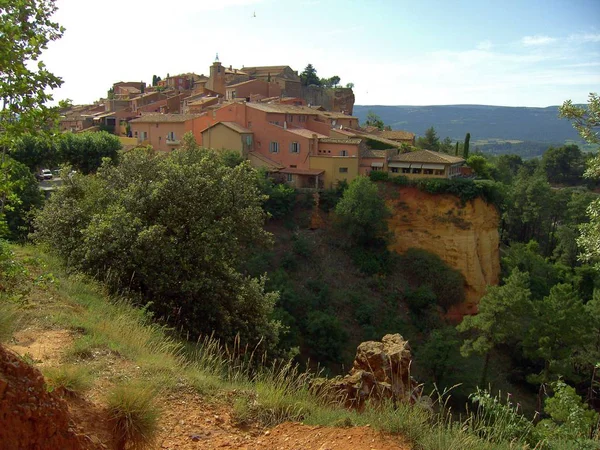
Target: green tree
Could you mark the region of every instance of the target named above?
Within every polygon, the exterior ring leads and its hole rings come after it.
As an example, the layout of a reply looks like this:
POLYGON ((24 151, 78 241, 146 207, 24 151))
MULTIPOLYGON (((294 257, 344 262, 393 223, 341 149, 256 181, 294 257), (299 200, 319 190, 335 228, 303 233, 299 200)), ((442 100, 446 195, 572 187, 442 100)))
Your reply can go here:
POLYGON ((485 361, 480 385, 487 385, 487 373, 489 365, 490 351, 499 345, 504 344, 514 345, 521 340, 527 327, 528 321, 532 307, 531 294, 529 287, 529 274, 515 269, 506 280, 504 286, 489 286, 487 292, 480 302, 478 315, 472 316, 465 316, 462 321, 457 327, 458 331, 470 333, 474 336, 466 338, 461 348, 461 353, 466 356, 474 352, 485 355, 485 361))
POLYGON ((528 357, 543 361, 543 369, 539 374, 530 376, 529 380, 534 383, 546 383, 551 381, 553 377, 560 375, 573 377, 573 362, 578 357, 578 353, 588 348, 592 338, 590 322, 583 303, 573 288, 570 284, 556 284, 550 291, 549 295, 542 300, 534 303, 534 318, 523 341, 524 354, 528 357))
POLYGON ((330 78, 322 78, 320 81, 321 85, 328 88, 336 88, 340 81, 341 80, 339 76, 336 75, 330 78))
POLYGON ((367 114, 366 120, 364 124, 364 126, 372 126, 376 127, 380 130, 382 130, 386 127, 383 121, 380 116, 370 109, 367 114))
POLYGON ((573 387, 569 386, 561 379, 551 384, 555 395, 545 400, 544 411, 550 417, 541 421, 537 424, 537 428, 541 430, 548 440, 554 444, 557 441, 561 441, 574 444, 579 448, 592 448, 596 445, 590 441, 587 447, 581 440, 587 439, 591 437, 595 434, 593 430, 597 427, 599 416, 597 412, 590 410, 588 405, 583 403, 573 387))
POLYGON ((493 174, 494 168, 483 155, 471 155, 467 160, 467 165, 473 169, 474 173, 478 176, 482 178, 489 179, 493 179, 493 174))
POLYGON ((321 82, 320 78, 317 76, 317 72, 315 68, 309 63, 304 70, 300 75, 300 79, 303 86, 315 85, 320 86, 321 82))
POLYGON ((416 146, 420 148, 436 151, 439 151, 440 147, 440 141, 435 130, 433 126, 426 130, 425 135, 426 136, 420 137, 416 140, 416 146))
POLYGON ((45 104, 53 99, 48 90, 58 87, 62 84, 62 80, 47 70, 40 57, 49 42, 59 39, 65 30, 50 19, 56 9, 55 0, 13 0, 3 2, 0 14, 0 34, 2 41, 0 48, 0 99, 1 103, 0 116, 0 229, 5 221, 5 209, 10 203, 19 201, 12 191, 9 179, 9 165, 6 160, 8 151, 22 134, 28 131, 53 131, 58 108, 49 108, 45 104))
MULTIPOLYGON (((590 93, 587 108, 575 105, 569 100, 565 101, 559 110, 560 116, 571 120, 573 124, 583 139, 592 144, 600 144, 600 138, 599 134, 600 124, 600 97, 595 93, 590 93)), ((590 219, 589 223, 582 225, 580 229, 581 233, 578 243, 583 250, 580 258, 585 261, 596 262, 600 271, 600 198, 590 204, 588 211, 590 219)), ((600 156, 596 156, 588 161, 588 167, 584 175, 589 178, 596 179, 600 179, 600 156)))
POLYGON ((379 194, 377 185, 368 178, 363 176, 359 176, 353 180, 345 191, 341 199, 336 206, 335 212, 339 218, 342 228, 345 229, 353 241, 360 244, 367 245, 372 241, 383 238, 387 232, 387 227, 386 218, 390 215, 383 199, 379 194))
POLYGON ((345 87, 351 89, 353 89, 355 85, 353 84, 355 83, 350 82, 348 83, 347 83, 345 87))
POLYGON ((12 240, 23 241, 32 230, 31 225, 34 212, 43 205, 43 196, 36 179, 29 169, 24 165, 7 156, 5 162, 12 193, 19 200, 7 206, 5 213, 8 232, 8 237, 12 240))
POLYGON ((465 139, 463 147, 463 157, 465 160, 469 158, 470 136, 471 138, 470 133, 467 133, 465 137, 465 139))
POLYGON ((542 158, 542 166, 546 173, 549 181, 552 183, 565 184, 576 184, 580 181, 585 169, 584 156, 577 145, 569 145, 560 147, 550 147, 544 154, 542 158))
POLYGON ((451 154, 453 149, 453 146, 451 138, 447 137, 446 138, 440 142, 439 149, 439 151, 444 153, 451 154))
POLYGON ((125 154, 118 165, 104 164, 95 176, 76 175, 66 180, 64 186, 52 196, 36 220, 37 238, 49 244, 72 267, 103 279, 116 290, 128 289, 138 293, 151 310, 195 336, 212 333, 226 342, 232 342, 238 333, 243 342, 255 345, 261 340, 270 347, 277 342, 279 325, 270 318, 277 295, 265 291, 265 279, 246 277, 237 270, 247 254, 270 242, 270 236, 263 228, 265 217, 256 174, 245 162, 232 168, 224 166, 215 153, 197 148, 191 137, 185 135, 183 148, 168 155, 159 155, 147 149, 136 149, 125 154))
POLYGON ((523 165, 523 161, 521 157, 517 155, 511 154, 506 154, 504 155, 500 155, 495 161, 495 165, 496 169, 495 174, 496 180, 506 184, 510 184, 515 176, 516 176, 519 170, 523 165))
POLYGON ((104 159, 107 158, 116 163, 122 146, 119 138, 108 132, 103 131, 94 133, 92 132, 79 133, 75 134, 71 133, 65 133, 57 142, 57 158, 60 163, 68 164, 85 174, 93 173, 100 167, 104 159))

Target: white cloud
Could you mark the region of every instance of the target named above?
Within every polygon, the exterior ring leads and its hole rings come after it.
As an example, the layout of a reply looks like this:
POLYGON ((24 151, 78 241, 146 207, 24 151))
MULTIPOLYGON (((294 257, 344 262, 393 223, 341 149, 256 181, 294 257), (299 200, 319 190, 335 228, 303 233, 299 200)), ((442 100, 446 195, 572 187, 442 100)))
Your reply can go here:
POLYGON ((526 46, 533 46, 546 45, 556 41, 556 39, 548 36, 540 35, 535 35, 533 36, 525 36, 521 39, 521 43, 526 46))
POLYGON ((481 50, 487 51, 491 50, 492 46, 492 45, 491 41, 487 40, 483 41, 482 41, 477 44, 476 49, 481 50))
POLYGON ((600 42, 600 34, 586 33, 584 34, 573 34, 569 36, 569 41, 580 43, 595 43, 600 42))

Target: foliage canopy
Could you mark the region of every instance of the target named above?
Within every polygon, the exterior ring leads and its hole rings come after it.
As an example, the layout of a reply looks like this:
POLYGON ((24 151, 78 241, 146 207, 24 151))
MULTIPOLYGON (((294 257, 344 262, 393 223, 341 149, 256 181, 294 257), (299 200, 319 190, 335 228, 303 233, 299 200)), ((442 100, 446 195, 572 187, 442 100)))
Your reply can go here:
POLYGON ((262 229, 265 218, 256 173, 246 164, 228 168, 211 152, 198 148, 188 137, 183 149, 168 155, 159 155, 145 149, 136 149, 126 154, 118 166, 104 164, 94 177, 76 174, 48 202, 36 221, 38 239, 49 244, 73 267, 105 280, 116 290, 127 289, 137 292, 150 309, 194 335, 215 333, 217 337, 231 342, 238 333, 243 341, 254 345, 262 339, 270 346, 277 342, 278 324, 269 318, 277 296, 264 290, 264 279, 246 277, 236 269, 250 248, 263 246, 269 243, 270 235, 262 229))

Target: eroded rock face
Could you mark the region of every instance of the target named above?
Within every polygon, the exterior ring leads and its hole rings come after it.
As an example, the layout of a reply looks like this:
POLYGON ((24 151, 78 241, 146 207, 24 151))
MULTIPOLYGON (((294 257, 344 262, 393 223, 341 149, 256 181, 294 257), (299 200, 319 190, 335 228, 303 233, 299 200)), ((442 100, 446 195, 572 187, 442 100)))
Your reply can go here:
POLYGON ((373 341, 363 342, 358 346, 354 364, 348 375, 320 383, 319 388, 325 388, 335 397, 343 399, 348 407, 361 408, 367 399, 374 400, 392 399, 399 402, 405 402, 414 401, 418 393, 418 385, 410 376, 411 353, 409 343, 399 334, 388 334, 383 337, 381 342, 373 341))
POLYGON ((21 449, 48 450, 62 449, 71 450, 101 448, 87 442, 84 436, 76 434, 70 426, 68 408, 66 402, 54 393, 47 392, 43 376, 38 370, 28 365, 17 356, 0 345, 0 448, 15 450, 21 449))
POLYGON ((390 250, 402 253, 411 248, 420 248, 436 254, 451 267, 460 271, 465 277, 466 302, 451 309, 448 314, 451 318, 460 319, 463 315, 476 313, 478 302, 485 293, 486 285, 498 285, 500 274, 499 243, 499 215, 495 207, 478 198, 463 205, 458 197, 445 194, 430 194, 413 187, 394 187, 397 191, 390 194, 387 203, 393 214, 388 223, 392 235, 390 250))

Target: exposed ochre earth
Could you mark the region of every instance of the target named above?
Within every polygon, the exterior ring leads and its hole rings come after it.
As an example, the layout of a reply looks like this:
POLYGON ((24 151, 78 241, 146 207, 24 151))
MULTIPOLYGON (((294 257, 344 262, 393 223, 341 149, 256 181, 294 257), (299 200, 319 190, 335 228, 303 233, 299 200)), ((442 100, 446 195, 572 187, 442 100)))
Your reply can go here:
POLYGON ((42 374, 22 360, 14 353, 0 345, 0 449, 13 450, 27 449, 44 450, 52 450, 56 449, 73 450, 101 448, 90 441, 88 437, 78 433, 72 424, 67 403, 55 392, 48 392, 42 374))
POLYGON ((420 248, 436 254, 451 267, 460 271, 465 276, 465 285, 466 299, 465 303, 452 308, 448 315, 455 318, 468 314, 476 313, 478 302, 485 293, 486 285, 498 285, 500 274, 499 247, 499 214, 496 207, 479 198, 463 203, 457 196, 446 194, 430 194, 413 187, 389 186, 387 203, 393 214, 388 223, 392 236, 390 249, 402 253, 411 248, 420 248))

